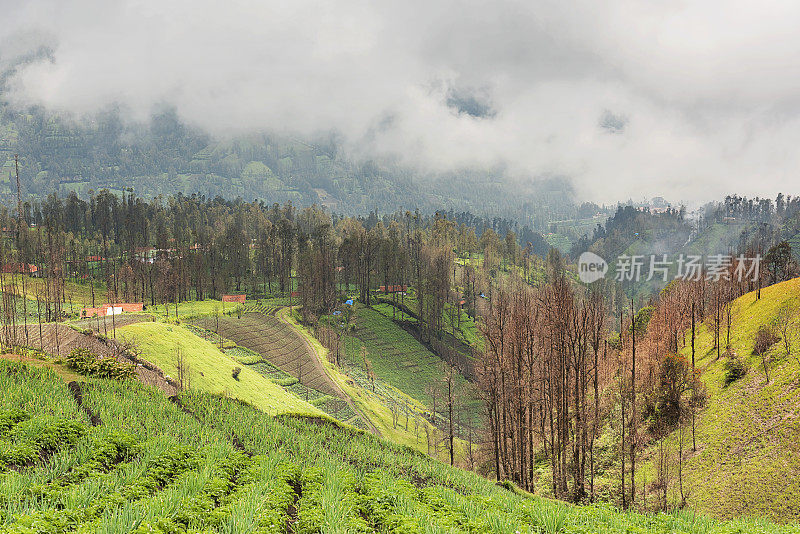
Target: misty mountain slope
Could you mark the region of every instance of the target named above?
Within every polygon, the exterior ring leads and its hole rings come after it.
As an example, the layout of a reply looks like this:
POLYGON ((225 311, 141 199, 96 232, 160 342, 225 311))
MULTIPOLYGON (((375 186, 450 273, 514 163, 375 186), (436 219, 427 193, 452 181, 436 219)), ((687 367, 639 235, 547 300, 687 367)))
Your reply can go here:
POLYGON ((700 230, 693 236, 691 240, 681 251, 687 254, 703 255, 732 253, 736 251, 737 247, 740 243, 740 237, 742 232, 752 227, 754 223, 742 222, 731 222, 729 223, 714 223, 700 230))
MULTIPOLYGON (((689 506, 718 517, 765 516, 788 522, 800 519, 800 338, 797 334, 800 324, 800 277, 762 289, 760 301, 753 291, 734 301, 730 344, 732 352, 746 365, 746 375, 726 385, 725 327, 722 332, 722 355, 718 360, 710 324, 703 324, 698 328, 696 362, 709 398, 696 419, 697 452, 692 451, 691 425, 684 429, 684 448, 683 485, 689 506), (768 382, 761 356, 753 354, 754 340, 759 327, 774 325, 783 309, 791 313, 791 325, 788 331, 792 343, 789 354, 780 340, 767 351, 766 362, 769 378, 768 382)), ((670 500, 679 499, 678 456, 679 432, 675 431, 664 444, 670 458, 668 494, 670 500)), ((649 452, 649 458, 640 474, 651 486, 656 479, 659 450, 657 444, 649 452)), ((680 351, 691 362, 691 348, 687 338, 687 346, 680 351)))
POLYGON ((575 216, 572 189, 564 179, 556 178, 512 183, 501 170, 466 169, 439 173, 419 171, 390 161, 350 156, 334 135, 303 139, 286 134, 253 133, 220 140, 203 131, 184 124, 171 109, 154 114, 148 123, 127 122, 116 110, 106 111, 76 122, 35 108, 19 112, 0 102, 0 200, 6 203, 16 201, 13 156, 19 154, 23 199, 41 197, 56 191, 63 197, 72 191, 85 196, 89 190, 133 188, 137 195, 146 198, 177 193, 261 200, 268 203, 291 201, 299 205, 321 204, 338 213, 363 214, 375 209, 388 213, 400 208, 427 211, 456 209, 485 215, 501 212, 543 227, 549 220, 575 216))

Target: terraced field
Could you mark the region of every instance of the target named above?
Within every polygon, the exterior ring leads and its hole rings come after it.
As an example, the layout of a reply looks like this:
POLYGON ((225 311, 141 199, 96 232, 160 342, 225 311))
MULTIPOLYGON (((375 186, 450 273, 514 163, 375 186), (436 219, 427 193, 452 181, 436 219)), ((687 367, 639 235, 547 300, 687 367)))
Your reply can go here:
POLYGON ((254 312, 261 313, 265 315, 274 315, 276 311, 283 307, 291 305, 291 300, 287 297, 276 297, 276 298, 249 300, 244 305, 244 309, 249 312, 254 312))
POLYGON ((124 533, 223 533, 298 534, 359 532, 512 534, 516 533, 613 534, 617 533, 748 534, 796 534, 800 528, 746 520, 721 523, 684 510, 671 514, 622 513, 607 505, 572 506, 514 493, 472 473, 454 469, 414 451, 321 419, 269 416, 237 401, 201 393, 183 394, 171 401, 158 391, 133 382, 117 382, 98 379, 67 385, 53 372, 0 362, 0 513, 0 534, 83 532, 124 533))
POLYGON ((339 396, 338 392, 306 345, 305 341, 288 326, 273 315, 266 315, 259 313, 245 313, 241 319, 235 317, 203 318, 194 321, 195 325, 211 330, 216 330, 218 321, 219 335, 258 353, 268 362, 297 378, 303 385, 328 395, 339 396))
MULTIPOLYGON (((441 385, 445 374, 443 361, 429 350, 413 336, 383 314, 371 308, 359 307, 356 314, 354 336, 348 336, 345 341, 346 357, 350 365, 363 368, 362 350, 366 349, 367 357, 374 373, 377 377, 411 397, 430 407, 433 402, 430 386, 436 384, 441 385)), ((465 425, 475 425, 481 409, 480 403, 475 399, 467 401, 464 409, 460 416, 465 425)), ((463 376, 456 374, 456 388, 467 389, 469 384, 463 376)))
MULTIPOLYGON (((263 359, 260 354, 250 349, 238 346, 223 348, 223 352, 233 358, 240 363, 284 387, 287 391, 304 400, 340 421, 365 430, 367 425, 358 413, 344 400, 338 397, 326 394, 311 388, 303 384, 296 378, 263 359)), ((193 325, 185 327, 198 336, 215 343, 219 343, 219 336, 212 331, 193 325)), ((232 342, 228 340, 223 340, 223 347, 232 342)))
MULTIPOLYGON (((174 393, 175 389, 164 379, 163 374, 158 367, 149 362, 140 360, 136 362, 131 360, 127 355, 121 352, 113 339, 101 339, 91 334, 81 332, 64 324, 49 323, 40 325, 31 323, 27 327, 27 337, 25 326, 18 326, 13 330, 8 329, 9 335, 4 331, 4 337, 9 345, 39 350, 54 357, 64 357, 77 348, 84 348, 104 357, 113 357, 121 361, 137 364, 135 370, 140 381, 145 384, 154 386, 169 394, 174 393), (143 361, 143 365, 138 364, 143 361)), ((111 329, 109 325, 109 338, 111 335, 111 329)))
POLYGON ((143 356, 157 365, 170 377, 179 377, 178 353, 183 357, 184 372, 190 381, 190 389, 225 395, 248 403, 270 414, 297 413, 323 415, 319 409, 284 390, 281 385, 267 379, 256 371, 242 365, 230 355, 222 351, 214 344, 197 336, 185 327, 158 322, 144 322, 123 327, 119 333, 136 342, 143 356))

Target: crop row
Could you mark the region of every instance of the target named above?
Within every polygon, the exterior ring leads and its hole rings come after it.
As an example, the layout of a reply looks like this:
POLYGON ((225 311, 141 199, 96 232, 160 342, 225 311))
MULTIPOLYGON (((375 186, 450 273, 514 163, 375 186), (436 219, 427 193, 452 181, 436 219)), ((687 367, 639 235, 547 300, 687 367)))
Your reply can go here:
POLYGON ((46 462, 0 473, 0 532, 7 534, 66 532, 194 532, 255 533, 384 532, 469 532, 474 533, 561 532, 565 534, 674 532, 678 534, 798 534, 799 528, 751 521, 717 522, 685 513, 647 515, 619 512, 609 506, 574 507, 515 494, 471 473, 449 467, 412 450, 324 420, 282 416, 274 419, 241 402, 196 392, 181 394, 180 406, 153 389, 135 383, 93 379, 86 389, 86 401, 105 423, 91 428, 63 382, 53 372, 41 370, 9 371, 10 364, 0 362, 0 387, 6 394, 0 398, 4 436, 24 423, 19 414, 65 418, 79 423, 86 432, 71 446, 59 448, 46 462), (103 453, 93 443, 111 443, 112 436, 129 436, 103 453))

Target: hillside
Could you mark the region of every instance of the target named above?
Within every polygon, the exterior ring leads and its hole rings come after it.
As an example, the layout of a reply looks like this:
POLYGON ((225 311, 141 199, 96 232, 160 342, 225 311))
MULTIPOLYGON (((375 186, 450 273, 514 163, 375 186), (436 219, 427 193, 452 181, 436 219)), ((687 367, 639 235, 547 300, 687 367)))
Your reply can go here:
POLYGON ((209 393, 222 394, 249 403, 269 414, 298 413, 321 416, 320 410, 285 390, 279 385, 221 351, 212 343, 197 336, 182 326, 153 322, 142 322, 118 328, 117 335, 121 338, 131 338, 137 343, 143 358, 156 364, 168 375, 174 378, 178 378, 178 353, 182 355, 192 388, 209 393), (233 377, 234 368, 241 369, 237 377, 233 377))
POLYGON ((39 532, 257 532, 261 533, 368 532, 478 532, 617 533, 621 532, 744 533, 792 533, 799 529, 744 521, 720 523, 685 512, 649 516, 619 513, 607 506, 574 507, 515 494, 473 474, 449 467, 405 447, 392 445, 371 436, 311 418, 271 417, 240 402, 202 393, 180 396, 180 404, 170 401, 158 391, 133 382, 122 383, 97 379, 69 387, 55 373, 0 361, 0 387, 5 393, 0 401, 0 532, 17 534, 39 532), (96 426, 91 426, 87 412, 94 414, 96 426))
MULTIPOLYGON (((420 402, 431 410, 436 395, 438 404, 437 411, 444 410, 444 385, 449 366, 412 335, 391 319, 391 311, 386 310, 386 304, 369 307, 358 306, 355 316, 353 334, 345 339, 345 357, 349 365, 365 372, 364 354, 370 369, 376 378, 420 402)), ((473 399, 469 383, 458 371, 454 370, 453 379, 454 390, 458 392, 459 402, 456 418, 463 424, 475 425, 480 416, 480 403, 473 399)))
POLYGON ((17 110, 6 104, 0 79, 0 201, 14 201, 14 154, 19 154, 23 200, 45 197, 49 192, 58 192, 63 198, 73 191, 81 196, 105 188, 121 196, 122 189, 132 187, 144 198, 179 194, 264 200, 267 204, 290 201, 299 206, 316 203, 338 213, 360 214, 376 208, 387 213, 401 206, 429 211, 441 209, 469 210, 482 215, 510 208, 542 227, 549 220, 575 216, 572 187, 565 179, 547 178, 531 183, 512 185, 502 171, 465 168, 442 174, 423 172, 394 163, 349 156, 333 131, 304 139, 269 131, 269 124, 261 132, 222 139, 183 123, 172 108, 160 111, 143 122, 129 122, 119 112, 109 111, 77 121, 38 109, 17 110))
MULTIPOLYGON (((762 289, 760 301, 754 292, 746 294, 735 301, 732 310, 731 349, 748 366, 745 376, 725 386, 725 355, 718 360, 709 324, 700 325, 697 338, 697 364, 708 393, 707 403, 696 420, 698 452, 692 452, 690 430, 684 430, 684 485, 690 506, 718 517, 734 517, 742 515, 765 516, 784 521, 797 521, 800 517, 800 335, 800 277, 762 289), (773 325, 782 309, 790 310, 792 317, 789 333, 793 343, 789 355, 780 341, 767 351, 768 382, 761 357, 753 354, 753 344, 758 327, 773 325)), ((641 474, 652 482, 655 476, 654 462, 659 451, 653 450, 651 463, 641 474)), ((679 438, 676 432, 666 444, 676 455, 679 438)), ((670 498, 678 492, 677 478, 673 475, 670 486, 670 498)), ((690 360, 691 350, 688 341, 681 353, 690 360)))
POLYGON ((240 318, 229 316, 214 318, 208 317, 197 319, 194 324, 207 329, 216 331, 221 336, 258 353, 267 361, 295 377, 303 384, 327 394, 334 395, 339 393, 314 358, 303 339, 287 325, 276 317, 273 309, 273 314, 247 313, 240 318))

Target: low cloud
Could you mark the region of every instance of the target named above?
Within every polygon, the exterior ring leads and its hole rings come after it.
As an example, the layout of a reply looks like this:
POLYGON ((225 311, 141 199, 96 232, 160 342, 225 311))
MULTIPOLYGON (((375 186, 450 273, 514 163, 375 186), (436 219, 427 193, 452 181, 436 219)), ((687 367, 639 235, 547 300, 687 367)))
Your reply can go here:
POLYGON ((335 130, 354 153, 390 156, 431 171, 447 171, 466 166, 503 167, 510 180, 527 181, 543 175, 569 175, 580 198, 606 201, 662 195, 674 200, 703 201, 731 192, 770 196, 796 182, 800 136, 800 5, 792 2, 634 2, 630 0, 554 2, 357 1, 232 2, 193 1, 31 0, 24 2, 1 0, 5 19, 0 31, 0 63, 10 100, 16 106, 39 105, 78 116, 119 104, 134 120, 145 120, 156 106, 171 104, 185 120, 221 136, 266 129, 304 135, 335 130))

